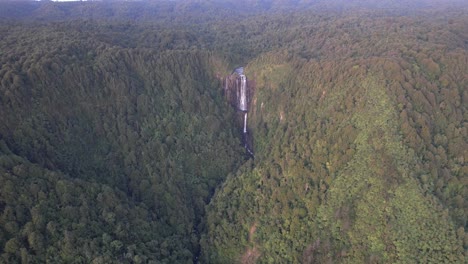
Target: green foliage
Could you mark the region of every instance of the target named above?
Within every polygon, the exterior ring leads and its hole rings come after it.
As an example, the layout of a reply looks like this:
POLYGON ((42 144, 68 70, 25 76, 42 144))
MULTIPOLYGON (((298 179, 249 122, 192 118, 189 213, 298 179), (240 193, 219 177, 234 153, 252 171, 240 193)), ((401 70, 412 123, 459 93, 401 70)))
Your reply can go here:
POLYGON ((368 79, 363 82, 361 88, 363 95, 363 109, 352 116, 353 125, 360 131, 355 141, 357 151, 353 158, 338 175, 331 185, 327 195, 327 202, 321 206, 318 216, 325 231, 321 236, 325 237, 331 234, 334 239, 342 243, 341 254, 344 262, 365 262, 374 259, 384 262, 413 263, 423 259, 425 263, 454 262, 462 262, 460 251, 461 247, 455 236, 453 228, 448 217, 438 208, 436 200, 430 195, 424 195, 414 176, 421 171, 416 169, 414 153, 405 148, 397 131, 396 115, 382 85, 368 79), (335 218, 339 221, 329 221, 335 218))
POLYGON ((0 12, 0 262, 183 263, 191 263, 199 257, 202 263, 464 263, 468 251, 467 156, 467 26, 466 7, 410 10, 411 2, 394 9, 373 9, 369 7, 393 7, 394 3, 347 3, 339 10, 326 1, 288 1, 244 1, 186 1, 118 3, 0 3, 0 12), (219 78, 242 64, 249 79, 256 86, 248 121, 254 143, 255 159, 245 162, 234 112, 222 96, 219 78))
MULTIPOLYGON (((20 261, 20 248, 27 258, 35 258, 39 261, 130 262, 160 261, 165 262, 191 262, 198 250, 198 226, 204 216, 204 207, 214 189, 242 160, 242 149, 234 126, 232 109, 223 101, 213 71, 216 64, 223 61, 210 52, 200 51, 176 51, 142 48, 134 49, 104 44, 97 38, 88 38, 86 33, 60 26, 35 26, 30 28, 19 25, 9 29, 1 41, 0 134, 2 139, 1 178, 0 210, 2 217, 1 232, 6 234, 0 245, 3 261, 20 261), (19 42, 20 46, 9 46, 10 41, 19 42)), ((112 29, 98 29, 110 33, 112 29)))
MULTIPOLYGON (((247 76, 255 76, 257 85, 254 112, 250 114, 250 126, 254 134, 256 156, 255 167, 228 179, 215 195, 208 209, 208 232, 202 243, 207 260, 214 263, 232 260, 243 262, 254 251, 259 252, 256 263, 395 263, 413 263, 421 261, 428 263, 463 263, 467 249, 464 243, 464 229, 458 235, 454 230, 466 228, 466 209, 452 207, 448 197, 458 192, 465 193, 466 189, 458 170, 464 166, 462 157, 457 161, 450 159, 456 170, 442 169, 450 163, 445 146, 438 148, 432 145, 437 132, 440 144, 446 144, 443 135, 450 130, 462 127, 466 106, 462 106, 459 86, 451 87, 453 101, 449 104, 441 95, 440 76, 446 71, 461 84, 467 81, 460 69, 468 69, 465 62, 458 63, 458 69, 434 65, 436 58, 452 58, 449 53, 456 52, 461 57, 466 57, 466 51, 458 49, 445 54, 434 54, 436 44, 429 42, 422 43, 428 47, 416 54, 396 41, 380 42, 381 35, 395 35, 394 41, 406 33, 389 29, 383 33, 377 33, 386 22, 373 18, 353 17, 350 13, 332 19, 328 29, 330 47, 317 49, 317 57, 298 57, 293 45, 260 55, 246 67, 247 76), (442 123, 449 119, 440 110, 446 108, 446 102, 454 109, 451 120, 452 127, 442 123), (337 50, 332 48, 345 41, 354 45, 337 50), (366 39, 359 30, 364 27, 370 36, 366 39), (448 179, 458 187, 450 189, 448 179), (250 240, 252 227, 256 235, 250 240), (433 150, 440 151, 437 155, 430 154, 433 150), (445 171, 444 177, 438 171, 445 171)), ((433 41, 453 48, 453 42, 443 41, 432 31, 433 41)), ((392 23, 408 26, 404 19, 417 20, 410 15, 403 19, 391 18, 392 23)), ((318 41, 319 35, 315 34, 300 41, 311 43, 318 41)), ((406 38, 408 48, 419 39, 406 38)), ((311 55, 317 45, 311 44, 308 49, 311 55)), ((466 139, 457 141, 460 146, 466 146, 466 139)), ((418 18, 416 23, 428 23, 425 19, 418 18)), ((417 24, 412 30, 424 30, 417 24)), ((458 206, 465 206, 459 196, 458 206)))

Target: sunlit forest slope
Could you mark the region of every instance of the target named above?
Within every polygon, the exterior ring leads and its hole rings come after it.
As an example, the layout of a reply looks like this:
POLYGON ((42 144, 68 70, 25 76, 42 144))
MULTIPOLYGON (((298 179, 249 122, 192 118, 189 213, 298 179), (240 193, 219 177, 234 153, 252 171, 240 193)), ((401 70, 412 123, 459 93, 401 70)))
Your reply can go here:
POLYGON ((467 263, 468 239, 468 7, 459 0, 437 5, 432 0, 386 3, 379 1, 213 1, 95 2, 0 2, 0 263, 420 263, 467 263), (223 96, 222 77, 243 65, 245 74, 255 89, 249 111, 248 125, 255 157, 250 157, 244 149, 236 112, 223 96))

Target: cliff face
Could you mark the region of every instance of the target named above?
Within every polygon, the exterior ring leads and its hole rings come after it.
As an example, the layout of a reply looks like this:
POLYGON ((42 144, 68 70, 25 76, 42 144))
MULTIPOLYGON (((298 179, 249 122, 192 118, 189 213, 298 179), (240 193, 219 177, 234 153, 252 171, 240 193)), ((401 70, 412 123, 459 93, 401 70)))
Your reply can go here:
POLYGON ((253 158, 253 141, 252 137, 249 132, 248 125, 248 114, 250 107, 251 102, 254 94, 254 81, 249 81, 243 71, 243 67, 239 67, 234 70, 232 74, 226 77, 223 82, 224 93, 227 100, 237 111, 236 120, 238 127, 242 127, 242 138, 243 144, 249 156, 253 158))
POLYGON ((226 98, 230 104, 238 110, 244 112, 248 112, 250 108, 251 99, 253 98, 254 90, 254 85, 253 81, 248 80, 246 76, 243 71, 238 68, 232 74, 227 76, 223 81, 224 93, 226 98))

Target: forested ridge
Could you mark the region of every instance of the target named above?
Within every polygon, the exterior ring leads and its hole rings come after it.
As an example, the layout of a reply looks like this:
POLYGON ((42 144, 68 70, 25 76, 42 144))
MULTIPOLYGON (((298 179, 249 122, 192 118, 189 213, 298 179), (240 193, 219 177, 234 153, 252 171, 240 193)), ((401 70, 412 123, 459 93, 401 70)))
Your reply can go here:
POLYGON ((467 223, 468 121, 468 7, 459 1, 437 5, 432 1, 383 3, 376 1, 244 1, 195 1, 38 3, 13 1, 0 3, 0 150, 0 263, 198 263, 466 263, 468 244, 467 223), (241 128, 236 121, 236 110, 224 99, 221 79, 241 64, 246 75, 256 88, 249 109, 249 133, 252 137, 255 160, 249 157, 242 145, 241 128))

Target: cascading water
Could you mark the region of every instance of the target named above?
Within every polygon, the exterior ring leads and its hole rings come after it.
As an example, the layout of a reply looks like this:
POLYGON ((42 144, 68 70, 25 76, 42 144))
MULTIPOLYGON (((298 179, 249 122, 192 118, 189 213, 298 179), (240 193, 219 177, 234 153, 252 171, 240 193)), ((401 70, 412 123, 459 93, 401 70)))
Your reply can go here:
POLYGON ((242 135, 243 144, 249 156, 253 158, 252 143, 251 137, 248 130, 247 124, 247 120, 249 108, 250 99, 253 93, 253 89, 247 81, 247 77, 243 74, 243 67, 239 67, 234 70, 232 74, 226 77, 224 81, 224 89, 225 95, 227 99, 238 111, 238 116, 242 121, 243 126, 242 135))
POLYGON ((228 91, 228 78, 227 76, 224 82, 225 83, 224 88, 225 93, 229 92, 228 91))
POLYGON ((244 130, 243 131, 245 135, 247 132, 247 113, 245 113, 244 118, 244 130))
POLYGON ((246 79, 245 75, 241 74, 240 77, 239 102, 238 106, 239 110, 243 111, 247 111, 248 110, 247 103, 247 90, 246 79))

